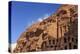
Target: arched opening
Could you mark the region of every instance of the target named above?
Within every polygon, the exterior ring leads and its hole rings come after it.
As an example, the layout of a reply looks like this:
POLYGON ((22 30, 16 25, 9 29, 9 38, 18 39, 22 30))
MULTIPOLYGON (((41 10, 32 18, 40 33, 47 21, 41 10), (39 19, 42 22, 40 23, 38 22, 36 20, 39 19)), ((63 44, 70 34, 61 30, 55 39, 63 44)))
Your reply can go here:
POLYGON ((73 48, 71 47, 71 43, 69 43, 69 49, 73 48))
POLYGON ((67 49, 67 46, 65 46, 64 49, 67 49))
POLYGON ((46 48, 46 41, 42 43, 41 48, 43 50, 47 49, 46 48))

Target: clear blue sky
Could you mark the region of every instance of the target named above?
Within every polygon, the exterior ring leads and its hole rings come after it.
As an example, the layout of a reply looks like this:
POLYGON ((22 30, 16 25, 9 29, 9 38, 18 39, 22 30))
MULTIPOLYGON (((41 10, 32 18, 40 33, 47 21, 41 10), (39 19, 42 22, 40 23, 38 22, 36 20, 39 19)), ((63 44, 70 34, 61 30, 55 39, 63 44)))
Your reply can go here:
POLYGON ((46 4, 42 3, 36 3, 26 2, 22 2, 14 1, 13 0, 12 4, 11 8, 12 6, 11 13, 11 42, 14 43, 15 43, 20 36, 23 31, 25 31, 25 30, 28 26, 32 24, 32 22, 36 22, 39 18, 44 18, 46 14, 47 15, 50 15, 54 13, 61 5, 59 4, 54 4, 44 3, 46 4))

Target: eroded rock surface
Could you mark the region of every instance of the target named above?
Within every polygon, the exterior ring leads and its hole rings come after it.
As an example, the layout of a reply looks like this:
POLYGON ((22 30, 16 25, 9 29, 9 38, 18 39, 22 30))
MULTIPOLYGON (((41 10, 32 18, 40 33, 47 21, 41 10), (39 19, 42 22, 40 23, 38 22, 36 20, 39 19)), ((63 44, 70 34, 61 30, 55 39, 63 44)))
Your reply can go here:
POLYGON ((77 10, 78 6, 76 5, 69 5, 65 4, 67 5, 62 5, 55 13, 46 19, 45 18, 42 22, 38 22, 34 24, 25 31, 24 31, 20 37, 17 41, 17 44, 15 50, 14 48, 14 52, 18 52, 16 53, 21 52, 26 52, 41 51, 55 50, 59 50, 72 49, 77 49, 78 47, 78 8, 77 10))

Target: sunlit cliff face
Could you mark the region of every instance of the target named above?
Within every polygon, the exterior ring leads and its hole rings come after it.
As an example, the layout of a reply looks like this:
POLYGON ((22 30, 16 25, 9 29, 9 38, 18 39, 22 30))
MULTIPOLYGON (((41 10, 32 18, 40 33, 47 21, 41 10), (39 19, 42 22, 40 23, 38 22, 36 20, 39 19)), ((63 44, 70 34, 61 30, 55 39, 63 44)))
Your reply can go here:
POLYGON ((77 23, 78 19, 78 15, 77 17, 78 13, 77 6, 75 5, 63 5, 56 11, 58 12, 54 12, 56 13, 43 20, 40 20, 40 22, 37 22, 35 23, 31 26, 24 32, 22 34, 18 40, 17 42, 16 49, 15 47, 14 52, 25 52, 40 51, 55 50, 60 50, 64 49, 62 50, 69 49, 77 49, 77 40, 78 42, 77 38, 78 40, 77 35, 78 32, 76 31, 78 30, 77 26, 79 25, 77 25, 78 21, 77 23))

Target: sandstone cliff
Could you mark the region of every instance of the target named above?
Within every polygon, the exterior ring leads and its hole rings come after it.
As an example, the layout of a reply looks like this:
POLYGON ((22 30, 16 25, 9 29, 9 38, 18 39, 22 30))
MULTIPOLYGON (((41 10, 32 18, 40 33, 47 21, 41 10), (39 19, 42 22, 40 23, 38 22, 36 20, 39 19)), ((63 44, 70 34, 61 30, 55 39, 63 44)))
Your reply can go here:
POLYGON ((67 5, 62 5, 56 12, 46 19, 45 19, 41 22, 37 22, 28 28, 27 27, 26 31, 23 32, 20 37, 17 41, 17 44, 15 50, 14 48, 14 52, 26 52, 41 51, 56 50, 72 49, 77 49, 78 47, 78 9, 77 11, 78 6, 76 5, 69 5, 65 4, 67 5))

